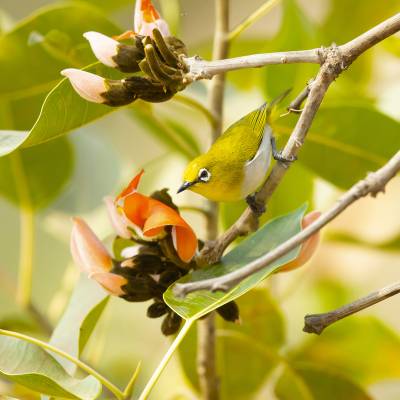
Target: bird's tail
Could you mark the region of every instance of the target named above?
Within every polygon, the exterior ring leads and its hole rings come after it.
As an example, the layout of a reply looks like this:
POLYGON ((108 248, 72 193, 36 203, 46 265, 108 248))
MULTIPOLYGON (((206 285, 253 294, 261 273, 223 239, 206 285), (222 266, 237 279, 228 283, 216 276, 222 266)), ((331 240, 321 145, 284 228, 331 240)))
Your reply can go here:
POLYGON ((255 131, 263 130, 272 112, 278 104, 280 104, 283 99, 290 93, 292 89, 288 89, 281 94, 270 102, 271 103, 265 102, 263 105, 246 116, 245 118, 249 118, 249 121, 255 131))

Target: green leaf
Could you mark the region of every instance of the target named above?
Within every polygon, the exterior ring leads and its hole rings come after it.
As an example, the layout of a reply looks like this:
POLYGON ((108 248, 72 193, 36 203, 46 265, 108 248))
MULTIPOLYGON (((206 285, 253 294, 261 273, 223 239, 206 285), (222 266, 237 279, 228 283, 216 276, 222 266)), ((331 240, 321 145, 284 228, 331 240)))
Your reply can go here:
MULTIPOLYGON (((270 251, 300 231, 302 218, 307 206, 303 206, 293 212, 273 220, 251 235, 230 252, 222 258, 221 263, 195 271, 178 280, 177 283, 192 282, 221 276, 241 268, 270 251)), ((298 247, 260 271, 247 278, 227 293, 221 292, 198 291, 190 294, 182 299, 175 296, 173 292, 174 285, 170 286, 164 294, 165 301, 173 310, 185 319, 197 319, 224 304, 244 294, 274 272, 282 265, 296 258, 299 251, 298 247)))
POLYGON ((0 158, 0 194, 15 204, 21 204, 38 209, 47 206, 60 192, 70 176, 73 166, 73 154, 72 149, 68 141, 64 137, 39 147, 19 150, 5 157, 0 158))
POLYGON ((291 354, 291 358, 297 362, 312 362, 319 365, 327 365, 340 371, 360 384, 367 385, 381 380, 400 377, 400 365, 396 362, 389 361, 400 359, 400 337, 389 327, 374 317, 352 317, 329 328, 320 336, 315 336, 301 347, 291 354))
MULTIPOLYGON (((109 21, 97 9, 81 3, 72 5, 59 5, 41 9, 38 13, 16 26, 14 30, 0 37, 0 128, 21 131, 16 133, 0 132, 0 155, 6 154, 21 146, 32 146, 53 139, 106 114, 113 109, 102 105, 91 104, 79 97, 65 78, 61 83, 60 71, 65 68, 72 67, 80 68, 96 60, 87 42, 82 36, 84 32, 94 30, 110 35, 122 31, 109 21), (24 132, 31 129, 29 133, 24 132)), ((94 64, 89 70, 114 79, 120 76, 115 70, 94 64)))
MULTIPOLYGON (((75 288, 69 303, 62 317, 54 331, 50 341, 51 345, 62 350, 79 359, 100 317, 106 306, 110 296, 95 282, 82 275, 80 280, 75 288)), ((59 362, 71 375, 76 371, 76 365, 65 359, 59 356, 54 356, 59 362)))
POLYGON ((278 381, 275 388, 275 394, 279 400, 321 400, 319 399, 330 400, 348 399, 355 400, 372 400, 372 398, 360 387, 344 376, 338 373, 320 366, 309 364, 297 364, 287 366, 278 381))
MULTIPOLYGON (((283 316, 265 289, 255 289, 238 299, 238 304, 242 323, 236 324, 224 321, 217 314, 217 349, 218 371, 224 371, 224 377, 221 381, 221 400, 250 398, 250 394, 255 392, 265 380, 268 375, 280 360, 277 350, 284 344, 285 337, 283 316), (243 365, 246 365, 246 372, 243 371, 243 365)), ((194 387, 198 390, 198 377, 196 367, 197 349, 196 345, 197 339, 196 329, 193 327, 183 341, 179 348, 179 357, 184 372, 194 387)))
MULTIPOLYGON (((267 207, 267 211, 260 220, 262 225, 268 220, 287 213, 296 208, 300 204, 307 203, 311 209, 313 206, 314 184, 314 174, 299 163, 295 163, 287 172, 284 179, 277 189, 272 197, 269 201, 267 207)), ((223 203, 220 206, 220 216, 222 224, 225 229, 231 226, 238 218, 247 206, 246 201, 239 201, 241 202, 223 203)))
POLYGON ((41 348, 31 343, 12 337, 0 336, 0 376, 27 387, 41 393, 69 399, 77 399, 88 400, 95 399, 100 395, 102 388, 100 382, 92 376, 89 376, 84 379, 78 379, 72 378, 52 356, 41 348))
MULTIPOLYGON (((400 147, 400 124, 396 121, 371 107, 361 106, 339 105, 341 106, 331 106, 323 108, 318 112, 299 155, 299 162, 303 164, 324 179, 341 188, 348 188, 359 180, 365 177, 367 173, 383 166, 387 161, 400 147)), ((275 131, 283 135, 286 141, 291 132, 293 124, 297 117, 280 118, 274 125, 275 131)))
POLYGON ((131 115, 143 125, 148 131, 148 133, 152 134, 157 138, 162 141, 172 150, 180 153, 190 160, 200 154, 200 147, 196 140, 187 128, 175 121, 167 119, 163 119, 156 114, 152 105, 142 102, 138 102, 132 110, 131 115))

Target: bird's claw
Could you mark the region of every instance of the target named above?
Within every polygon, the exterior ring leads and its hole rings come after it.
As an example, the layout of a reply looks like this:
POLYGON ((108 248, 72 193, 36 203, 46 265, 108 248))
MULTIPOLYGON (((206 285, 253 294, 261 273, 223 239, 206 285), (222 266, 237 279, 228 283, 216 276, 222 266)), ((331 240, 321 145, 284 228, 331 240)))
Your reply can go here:
POLYGON ((264 203, 257 200, 255 194, 251 194, 253 195, 249 195, 246 197, 246 201, 248 205, 254 214, 258 217, 265 213, 266 209, 265 205, 264 203))
POLYGON ((297 157, 293 155, 291 155, 287 157, 283 156, 282 151, 278 151, 273 154, 273 158, 277 161, 281 162, 285 164, 289 164, 297 160, 297 157))

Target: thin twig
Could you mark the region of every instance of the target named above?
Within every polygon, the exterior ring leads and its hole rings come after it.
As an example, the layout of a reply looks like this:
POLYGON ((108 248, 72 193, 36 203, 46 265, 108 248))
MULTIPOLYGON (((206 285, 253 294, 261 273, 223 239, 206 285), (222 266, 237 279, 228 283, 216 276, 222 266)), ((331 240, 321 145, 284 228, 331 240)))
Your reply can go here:
MULTIPOLYGON (((306 104, 288 141, 282 153, 284 157, 289 159, 295 157, 303 144, 309 129, 329 86, 357 57, 380 41, 400 30, 400 12, 350 42, 340 47, 334 46, 322 50, 324 61, 315 79, 310 86, 310 91, 306 104)), ((198 257, 199 264, 212 264, 218 261, 227 247, 238 237, 246 235, 258 227, 258 218, 248 207, 235 223, 223 234, 217 240, 207 243, 198 257)), ((256 196, 256 202, 266 204, 283 178, 288 168, 286 164, 277 162, 273 168, 270 174, 256 196)))
POLYGON ((338 321, 373 305, 395 295, 400 293, 400 282, 387 286, 364 297, 330 312, 319 314, 306 315, 304 319, 305 323, 303 331, 309 333, 321 334, 325 328, 338 321))
POLYGON ((291 102, 287 108, 288 113, 292 112, 297 113, 303 112, 302 111, 301 106, 304 101, 308 98, 311 88, 311 85, 313 81, 313 79, 311 79, 307 84, 303 90, 304 91, 300 92, 298 96, 291 102))
POLYGON ((300 232, 289 239, 268 253, 257 259, 240 269, 217 278, 210 279, 189 283, 176 285, 174 291, 177 296, 184 296, 191 292, 199 290, 209 290, 214 291, 218 290, 227 291, 249 276, 264 268, 301 244, 339 215, 357 200, 368 195, 376 196, 379 192, 383 192, 387 183, 400 171, 400 151, 398 151, 384 166, 357 183, 353 186, 343 195, 338 200, 332 208, 324 213, 314 222, 300 232))
MULTIPOLYGON (((216 337, 215 314, 211 313, 207 318, 198 322, 198 339, 197 368, 202 398, 205 400, 219 400, 219 381, 217 373, 216 360, 216 337)), ((229 49, 229 0, 216 0, 215 5, 216 16, 215 19, 215 28, 213 50, 213 60, 225 59, 228 55, 229 49)), ((214 123, 211 134, 213 143, 218 138, 222 130, 223 116, 223 106, 225 83, 225 74, 221 74, 213 78, 209 88, 209 100, 210 114, 214 116, 214 123)), ((207 236, 208 240, 215 240, 218 235, 218 205, 211 201, 208 206, 209 212, 207 216, 207 236)))

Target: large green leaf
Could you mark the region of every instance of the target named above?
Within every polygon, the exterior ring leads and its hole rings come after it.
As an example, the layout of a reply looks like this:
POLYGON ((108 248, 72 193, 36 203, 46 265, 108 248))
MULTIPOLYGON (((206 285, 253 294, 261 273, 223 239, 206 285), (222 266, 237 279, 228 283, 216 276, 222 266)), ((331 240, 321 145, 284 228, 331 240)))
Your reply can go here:
MULTIPOLYGON (((293 212, 273 220, 251 235, 233 250, 223 257, 220 263, 191 273, 180 279, 177 283, 192 282, 221 276, 241 268, 273 249, 300 231, 302 218, 307 206, 303 206, 293 212)), ((264 279, 275 271, 282 265, 294 259, 298 254, 300 248, 296 248, 260 271, 247 278, 227 293, 222 292, 198 291, 190 294, 183 298, 176 297, 173 291, 174 285, 170 286, 164 294, 165 301, 174 311, 186 319, 196 319, 226 303, 242 295, 251 289, 264 279)))
POLYGON ((276 384, 275 393, 279 400, 318 400, 322 399, 327 400, 351 400, 372 400, 372 398, 360 387, 344 376, 338 373, 320 366, 309 364, 298 364, 296 365, 291 365, 286 368, 276 384))
MULTIPOLYGON (((105 106, 89 103, 79 97, 66 80, 61 81, 60 70, 70 67, 82 67, 96 60, 87 42, 82 36, 85 31, 94 30, 110 35, 121 31, 96 9, 82 3, 79 4, 60 5, 45 8, 21 23, 13 30, 0 38, 0 127, 10 131, 17 130, 22 132, 0 132, 0 155, 7 154, 22 145, 26 147, 45 142, 104 115, 113 110, 105 106), (52 92, 46 97, 48 91, 52 92), (24 132, 31 129, 29 133, 24 132)), ((112 78, 121 76, 117 72, 104 66, 94 65, 90 70, 96 73, 112 78)))
MULTIPOLYGON (((255 289, 238 299, 241 323, 235 324, 228 322, 217 316, 217 349, 218 371, 224 371, 224 376, 221 382, 221 399, 232 400, 249 398, 250 394, 257 390, 280 359, 277 351, 284 343, 285 337, 283 316, 265 289, 255 289), (246 365, 246 372, 243 374, 243 365, 246 365)), ((197 349, 196 345, 197 337, 194 326, 179 347, 179 357, 184 372, 194 387, 198 390, 198 377, 196 367, 197 349)))
MULTIPOLYGON (((400 147, 400 124, 396 121, 371 107, 363 106, 340 105, 322 108, 318 113, 307 136, 306 141, 299 154, 299 162, 311 169, 318 175, 341 188, 347 188, 365 176, 369 172, 381 167, 400 147)), ((290 134, 296 117, 286 117, 278 120, 274 128, 286 140, 290 134)))
POLYGON ((41 208, 47 206, 52 199, 58 195, 67 181, 71 173, 73 166, 73 154, 72 149, 68 141, 64 138, 59 139, 45 144, 39 147, 18 150, 18 151, 5 157, 0 158, 0 195, 5 197, 13 203, 28 205, 34 208, 41 208))
POLYGON ((48 353, 39 347, 35 345, 25 341, 11 337, 0 336, 0 376, 27 387, 41 393, 64 398, 73 399, 91 400, 96 398, 101 394, 102 387, 99 381, 92 376, 89 376, 84 379, 76 379, 67 374, 60 364, 48 353))
MULTIPOLYGON (((95 327, 109 299, 108 293, 95 282, 82 275, 80 280, 75 288, 69 303, 62 317, 54 331, 49 344, 60 349, 77 358, 79 358, 95 327)), ((71 374, 75 372, 76 368, 75 364, 56 355, 56 357, 62 366, 71 374)))

